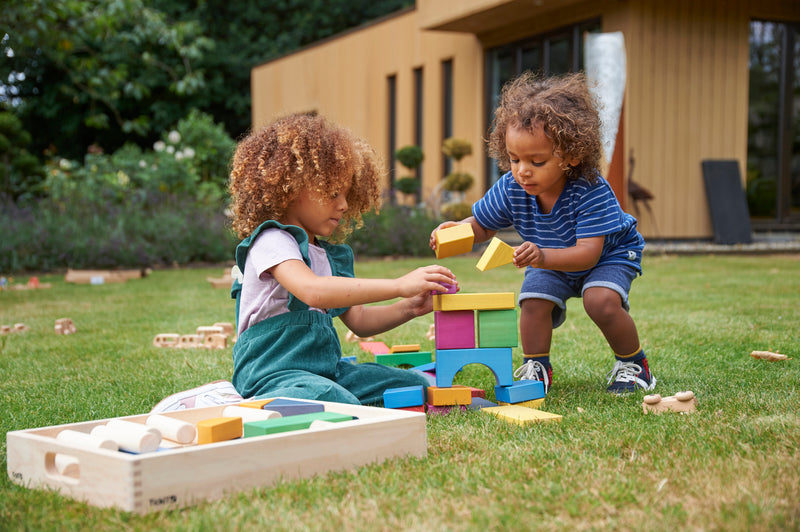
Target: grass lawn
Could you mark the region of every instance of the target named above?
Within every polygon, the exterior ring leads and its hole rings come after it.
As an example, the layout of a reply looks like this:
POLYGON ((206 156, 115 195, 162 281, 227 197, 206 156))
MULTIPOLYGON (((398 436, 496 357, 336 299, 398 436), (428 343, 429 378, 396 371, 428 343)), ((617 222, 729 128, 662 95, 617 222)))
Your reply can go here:
MULTIPOLYGON (((101 510, 48 492, 18 487, 3 474, 0 483, 0 530, 136 530, 159 529, 202 530, 477 530, 490 529, 783 530, 800 528, 800 256, 776 256, 648 256, 631 293, 632 312, 662 396, 692 389, 698 400, 697 414, 643 415, 641 393, 616 398, 603 391, 614 359, 607 345, 576 299, 569 302, 567 322, 555 332, 552 353, 556 380, 544 410, 563 415, 563 422, 520 427, 477 412, 428 417, 428 458, 403 459, 241 493, 190 508, 138 516, 110 509, 101 510), (780 351, 794 358, 780 362, 753 360, 751 350, 780 351)), ((26 323, 30 331, 0 337, 0 432, 144 413, 167 394, 231 376, 230 350, 178 350, 152 347, 156 333, 192 333, 198 326, 233 320, 233 303, 225 289, 212 289, 205 277, 218 277, 222 268, 155 271, 145 279, 98 286, 65 284, 62 276, 42 276, 52 289, 0 292, 0 324, 26 323), (59 336, 53 333, 55 318, 70 317, 78 328, 75 335, 59 336)), ((475 257, 441 260, 456 272, 464 292, 518 291, 523 274, 508 266, 482 273, 474 269, 475 257)), ((429 314, 376 338, 389 344, 419 343, 427 350, 433 346, 424 336, 434 318, 429 314)), ((366 277, 396 277, 432 259, 358 262, 356 274, 366 277)), ((455 382, 484 388, 493 400, 494 378, 486 366, 472 364, 459 374, 455 382)), ((355 344, 343 344, 344 354, 370 360, 355 344)), ((2 437, 2 468, 6 470, 6 447, 2 437)), ((521 349, 514 349, 515 367, 521 360, 521 349)), ((336 319, 342 339, 346 331, 336 319)))

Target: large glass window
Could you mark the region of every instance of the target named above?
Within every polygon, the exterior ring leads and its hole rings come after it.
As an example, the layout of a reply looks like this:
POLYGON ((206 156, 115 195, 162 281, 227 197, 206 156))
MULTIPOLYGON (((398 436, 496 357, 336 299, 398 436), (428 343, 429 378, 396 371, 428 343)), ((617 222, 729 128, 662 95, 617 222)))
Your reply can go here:
POLYGON ((800 35, 800 24, 769 21, 752 21, 750 28, 749 122, 748 126, 747 193, 748 206, 755 225, 780 228, 800 226, 800 35))
MULTIPOLYGON (((583 37, 586 32, 597 32, 601 30, 600 20, 591 20, 544 34, 533 36, 523 40, 486 50, 486 93, 487 97, 486 104, 487 130, 491 125, 493 112, 498 102, 500 92, 504 84, 513 78, 528 70, 545 74, 560 74, 577 71, 583 69, 583 37)), ((487 190, 500 176, 500 172, 492 160, 487 157, 487 190)))

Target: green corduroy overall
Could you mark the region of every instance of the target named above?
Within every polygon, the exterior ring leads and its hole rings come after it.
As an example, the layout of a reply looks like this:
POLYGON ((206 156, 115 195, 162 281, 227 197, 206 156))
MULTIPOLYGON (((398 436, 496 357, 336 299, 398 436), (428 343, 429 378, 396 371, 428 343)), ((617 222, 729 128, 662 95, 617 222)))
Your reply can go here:
MULTIPOLYGON (((242 397, 260 399, 280 396, 301 399, 311 399, 356 404, 380 404, 385 389, 428 384, 428 380, 417 372, 370 363, 354 364, 341 360, 341 346, 331 318, 346 312, 347 308, 330 309, 327 313, 310 310, 306 304, 290 293, 288 306, 289 312, 266 319, 250 327, 239 336, 233 348, 233 384, 242 397)), ((299 227, 267 220, 236 247, 236 263, 243 273, 248 252, 259 233, 268 228, 278 228, 289 232, 298 242, 304 262, 310 267, 308 235, 299 227)), ((353 254, 349 246, 317 241, 326 252, 334 276, 353 277, 353 254)), ((236 302, 236 319, 238 324, 241 283, 235 280, 231 293, 236 302)))

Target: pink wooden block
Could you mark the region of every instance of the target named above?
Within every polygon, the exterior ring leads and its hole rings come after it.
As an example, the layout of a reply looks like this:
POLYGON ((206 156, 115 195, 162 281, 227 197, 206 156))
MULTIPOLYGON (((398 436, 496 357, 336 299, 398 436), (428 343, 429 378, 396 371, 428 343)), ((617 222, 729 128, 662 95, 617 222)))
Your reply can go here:
POLYGON ((435 311, 434 315, 435 327, 436 331, 435 338, 436 349, 468 349, 475 348, 475 330, 474 311, 470 310, 462 310, 458 311, 435 311))

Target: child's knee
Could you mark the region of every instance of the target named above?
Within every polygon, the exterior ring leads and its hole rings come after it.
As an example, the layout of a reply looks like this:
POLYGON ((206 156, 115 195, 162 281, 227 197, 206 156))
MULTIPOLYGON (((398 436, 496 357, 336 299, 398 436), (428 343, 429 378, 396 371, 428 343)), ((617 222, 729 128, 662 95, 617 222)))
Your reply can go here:
POLYGON ((624 311, 622 304, 622 297, 615 291, 607 288, 599 287, 587 288, 583 295, 583 306, 589 317, 595 321, 603 321, 614 318, 620 312, 624 311))

